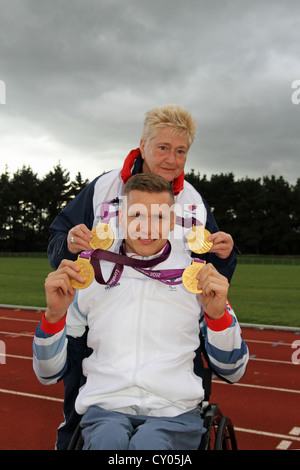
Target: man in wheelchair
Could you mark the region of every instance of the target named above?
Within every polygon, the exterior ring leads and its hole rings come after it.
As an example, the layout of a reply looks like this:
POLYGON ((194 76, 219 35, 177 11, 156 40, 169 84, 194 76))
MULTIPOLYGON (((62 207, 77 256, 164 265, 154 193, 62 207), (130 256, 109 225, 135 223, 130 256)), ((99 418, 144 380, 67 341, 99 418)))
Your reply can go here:
POLYGON ((229 382, 236 382, 243 376, 248 360, 248 349, 242 338, 238 321, 227 299, 229 283, 211 264, 193 262, 187 252, 174 252, 168 238, 175 225, 174 196, 169 183, 157 175, 138 174, 131 178, 125 188, 123 209, 120 213, 120 225, 124 231, 124 239, 119 253, 100 250, 81 253, 82 258, 94 267, 95 278, 87 288, 75 290, 71 282, 84 283, 77 265, 73 261, 63 260, 58 269, 50 274, 45 283, 47 307, 34 339, 34 370, 41 383, 52 384, 61 379, 69 370, 67 347, 67 327, 75 336, 81 336, 87 324, 87 345, 93 352, 83 360, 83 371, 86 381, 80 389, 75 404, 76 411, 82 417, 81 422, 84 449, 189 450, 197 449, 205 431, 198 407, 204 397, 203 380, 194 373, 195 352, 199 347, 199 336, 201 328, 208 358, 215 371, 229 382))

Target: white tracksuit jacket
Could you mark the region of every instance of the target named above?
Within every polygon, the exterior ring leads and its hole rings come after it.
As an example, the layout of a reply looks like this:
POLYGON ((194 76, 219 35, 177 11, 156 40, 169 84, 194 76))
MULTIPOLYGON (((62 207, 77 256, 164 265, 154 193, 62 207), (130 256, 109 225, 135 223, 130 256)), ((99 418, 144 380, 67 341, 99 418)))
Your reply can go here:
MULTIPOLYGON (((198 295, 187 292, 182 284, 170 287, 155 279, 150 279, 143 274, 130 267, 124 267, 123 275, 117 284, 112 287, 101 285, 94 281, 87 289, 78 291, 74 302, 68 310, 66 326, 62 320, 55 327, 43 319, 36 331, 34 342, 34 370, 40 381, 45 384, 56 383, 65 372, 67 353, 67 333, 77 337, 83 334, 85 323, 89 325, 88 344, 94 352, 83 361, 83 371, 87 379, 86 383, 81 389, 76 401, 76 409, 79 414, 83 414, 89 406, 96 405, 109 410, 153 416, 174 416, 194 409, 203 399, 202 379, 195 375, 193 362, 199 343, 199 332, 201 327, 205 337, 205 344, 211 365, 219 375, 231 382, 239 380, 244 374, 248 360, 248 349, 241 336, 241 331, 234 313, 228 302, 226 312, 222 319, 213 321, 203 315, 198 295)), ((191 263, 191 259, 187 253, 178 254, 172 251, 168 259, 153 269, 185 268, 191 263)), ((112 267, 111 263, 101 261, 104 278, 108 279, 112 267)))

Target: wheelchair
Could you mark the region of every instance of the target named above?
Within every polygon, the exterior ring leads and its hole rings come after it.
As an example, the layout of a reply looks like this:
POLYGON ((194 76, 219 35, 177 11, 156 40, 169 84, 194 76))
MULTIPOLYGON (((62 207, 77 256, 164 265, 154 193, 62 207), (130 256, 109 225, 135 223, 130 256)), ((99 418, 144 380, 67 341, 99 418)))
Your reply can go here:
MULTIPOLYGON (((202 401, 200 411, 204 423, 203 425, 206 431, 202 437, 198 450, 237 450, 237 443, 233 424, 230 418, 223 415, 217 404, 211 404, 209 401, 211 392, 212 374, 212 370, 205 367, 202 371, 202 375, 205 394, 204 400, 202 401)), ((67 450, 82 450, 83 444, 83 439, 81 433, 80 423, 79 423, 72 437, 67 450)))
POLYGON ((209 400, 211 392, 212 372, 210 368, 205 368, 204 371, 203 377, 205 396, 203 401, 201 404, 201 416, 204 422, 203 426, 206 430, 205 434, 202 437, 198 450, 238 450, 235 432, 233 424, 230 418, 223 415, 220 409, 216 403, 210 403, 209 400))

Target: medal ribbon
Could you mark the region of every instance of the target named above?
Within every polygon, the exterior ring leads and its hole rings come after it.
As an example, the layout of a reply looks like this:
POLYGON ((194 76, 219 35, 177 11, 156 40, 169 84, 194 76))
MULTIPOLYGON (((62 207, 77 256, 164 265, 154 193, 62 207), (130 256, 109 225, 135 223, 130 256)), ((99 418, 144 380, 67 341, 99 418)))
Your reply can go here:
POLYGON ((176 224, 185 228, 193 228, 193 226, 203 226, 203 223, 194 217, 191 217, 187 219, 177 216, 176 217, 176 224))
POLYGON ((103 203, 100 207, 100 220, 104 223, 110 223, 110 221, 113 217, 117 217, 119 212, 119 210, 116 210, 112 212, 109 212, 110 205, 116 205, 118 206, 120 202, 118 198, 116 198, 111 201, 103 203))
POLYGON ((112 286, 118 282, 123 272, 124 265, 129 266, 149 277, 160 281, 166 284, 171 285, 180 284, 182 281, 177 278, 181 278, 184 269, 154 270, 148 270, 144 268, 151 268, 164 261, 169 257, 171 250, 171 244, 168 242, 162 254, 156 258, 148 260, 142 260, 128 257, 125 253, 123 244, 121 247, 119 254, 113 252, 100 249, 82 252, 79 257, 86 258, 90 258, 90 262, 94 269, 95 273, 95 278, 98 283, 112 286), (107 282, 103 277, 99 260, 106 260, 115 263, 111 274, 107 282))

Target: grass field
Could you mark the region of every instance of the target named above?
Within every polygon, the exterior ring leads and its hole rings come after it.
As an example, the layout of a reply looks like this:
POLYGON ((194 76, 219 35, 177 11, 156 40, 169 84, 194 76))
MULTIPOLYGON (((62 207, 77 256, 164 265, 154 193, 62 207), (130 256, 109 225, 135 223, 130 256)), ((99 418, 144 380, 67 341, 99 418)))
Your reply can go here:
MULTIPOLYGON (((300 265, 254 264, 238 264, 231 285, 229 293, 229 300, 237 315, 240 322, 300 327, 300 265)), ((2 257, 0 261, 0 304, 45 307, 44 282, 51 269, 47 258, 22 258, 2 257)))
POLYGON ((261 265, 246 265, 238 264, 231 283, 229 294, 229 300, 237 315, 240 322, 262 324, 290 326, 300 327, 300 265, 273 265, 269 264, 261 265))
POLYGON ((47 258, 17 258, 10 257, 6 258, 0 258, 0 304, 4 304, 28 306, 43 307, 45 306, 44 282, 48 274, 52 269, 47 258))

